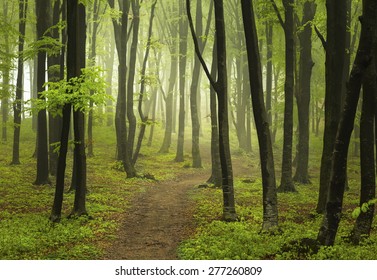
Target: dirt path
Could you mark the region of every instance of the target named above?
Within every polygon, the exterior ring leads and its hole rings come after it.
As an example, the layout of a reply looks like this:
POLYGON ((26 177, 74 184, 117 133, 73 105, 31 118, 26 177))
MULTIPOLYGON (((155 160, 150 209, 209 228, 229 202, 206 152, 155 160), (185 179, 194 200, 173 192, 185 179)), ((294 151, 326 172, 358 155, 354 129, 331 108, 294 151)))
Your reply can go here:
POLYGON ((118 237, 109 249, 105 255, 105 259, 132 259, 137 260, 150 259, 177 259, 177 247, 180 242, 189 237, 195 228, 193 217, 194 204, 188 197, 188 191, 195 189, 196 185, 204 182, 209 176, 207 171, 199 170, 193 175, 183 175, 172 181, 157 183, 149 188, 145 193, 138 195, 132 203, 133 205, 125 215, 125 219, 121 229, 118 233, 118 237))

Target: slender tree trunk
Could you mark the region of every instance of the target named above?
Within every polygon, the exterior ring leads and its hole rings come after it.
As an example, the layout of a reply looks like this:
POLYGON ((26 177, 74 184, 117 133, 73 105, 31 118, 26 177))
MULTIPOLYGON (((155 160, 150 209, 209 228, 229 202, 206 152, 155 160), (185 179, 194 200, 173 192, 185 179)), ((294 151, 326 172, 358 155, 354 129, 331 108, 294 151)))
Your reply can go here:
POLYGON ((330 183, 331 171, 331 162, 333 157, 333 153, 337 128, 340 121, 342 90, 341 92, 344 77, 343 73, 344 69, 347 13, 346 1, 342 0, 326 0, 327 16, 327 31, 326 54, 326 82, 325 105, 325 121, 323 143, 323 148, 321 162, 320 183, 318 203, 316 209, 318 213, 324 213, 330 183))
MULTIPOLYGON (((375 151, 374 147, 375 137, 375 111, 377 87, 377 80, 375 59, 374 57, 363 80, 363 94, 362 111, 360 121, 360 158, 361 180, 360 203, 360 208, 364 204, 375 198, 376 175, 375 174, 375 151)), ((368 206, 367 212, 361 212, 357 219, 351 234, 352 241, 357 244, 358 244, 363 236, 369 236, 373 220, 375 208, 374 204, 368 206)))
POLYGON ((266 107, 268 119, 270 126, 272 126, 272 110, 271 112, 272 107, 271 102, 272 104, 272 74, 273 76, 272 67, 272 63, 273 41, 273 23, 271 20, 267 21, 266 22, 266 42, 267 46, 266 47, 267 53, 266 57, 267 61, 266 72, 266 107))
MULTIPOLYGON (((123 166, 127 174, 127 178, 131 178, 136 176, 136 171, 131 161, 131 155, 127 145, 127 129, 126 116, 127 112, 126 101, 126 85, 127 63, 127 43, 128 21, 128 15, 130 7, 130 1, 124 0, 121 3, 122 12, 121 23, 118 24, 117 20, 113 19, 114 32, 119 61, 118 72, 118 93, 115 116, 115 122, 117 145, 117 159, 122 161, 123 166)), ((109 6, 114 9, 114 0, 108 0, 109 6)))
MULTIPOLYGON (((37 144, 37 170, 36 179, 34 183, 36 185, 50 184, 49 175, 48 147, 47 132, 47 124, 46 109, 38 111, 37 144)), ((50 16, 50 1, 36 0, 37 31, 37 35, 40 40, 48 28, 48 20, 50 16)), ((38 94, 38 98, 44 101, 44 97, 40 94, 44 91, 46 65, 46 52, 43 50, 39 50, 38 55, 37 82, 38 94)))
MULTIPOLYGON (((106 89, 107 96, 108 95, 112 97, 112 88, 113 68, 115 53, 115 48, 114 43, 112 38, 109 43, 109 55, 105 63, 107 71, 107 78, 106 83, 107 81, 108 86, 106 89)), ((113 102, 110 98, 109 100, 108 98, 106 106, 106 110, 107 126, 112 126, 113 124, 113 102)))
POLYGON ((148 59, 151 46, 151 40, 153 27, 153 23, 155 8, 157 1, 158 0, 154 0, 156 1, 152 4, 150 17, 148 34, 147 45, 144 57, 143 62, 141 73, 142 80, 141 81, 140 93, 138 103, 138 110, 141 121, 141 125, 139 133, 137 145, 134 154, 132 158, 132 163, 135 164, 138 158, 139 153, 142 145, 142 141, 144 137, 146 126, 146 122, 148 121, 149 109, 150 107, 146 110, 145 115, 142 108, 145 91, 146 83, 145 79, 148 59))
POLYGON ((130 154, 131 156, 134 151, 134 143, 136 135, 136 117, 134 111, 134 88, 136 69, 136 63, 138 44, 139 38, 140 16, 140 5, 139 0, 132 0, 133 23, 132 32, 133 36, 130 50, 130 54, 129 71, 127 87, 127 117, 129 124, 128 140, 127 143, 130 154))
MULTIPOLYGON (((71 215, 76 216, 87 215, 86 204, 86 164, 85 141, 85 117, 83 112, 77 110, 73 112, 74 124, 74 137, 75 145, 74 158, 76 166, 76 180, 77 184, 75 193, 74 206, 71 215)), ((76 49, 77 59, 77 63, 75 66, 75 76, 80 76, 82 68, 85 68, 85 62, 86 22, 85 20, 86 16, 86 12, 84 4, 78 2, 76 13, 76 20, 75 24, 76 28, 77 44, 76 49)))
MULTIPOLYGON (((209 183, 213 183, 215 187, 221 187, 222 181, 221 166, 220 162, 219 145, 219 136, 218 121, 217 106, 216 97, 216 93, 213 87, 211 85, 210 90, 210 102, 211 134, 211 161, 212 165, 211 172, 211 176, 208 180, 209 183)), ((214 42, 212 58, 211 71, 210 73, 212 77, 217 77, 217 63, 216 56, 217 58, 216 37, 214 42)))
MULTIPOLYGON (((57 168, 58 154, 55 150, 56 148, 56 143, 60 141, 61 137, 62 122, 62 118, 58 115, 54 114, 57 112, 48 112, 48 124, 49 132, 48 136, 49 140, 49 170, 51 175, 55 176, 57 168)), ((65 71, 60 68, 61 53, 58 55, 53 55, 48 57, 48 77, 49 81, 54 82, 60 81, 61 75, 60 71, 65 71)), ((60 17, 60 0, 54 2, 53 10, 52 25, 58 24, 60 17)), ((53 39, 59 40, 59 33, 57 29, 53 29, 50 35, 53 39)))
POLYGON ((304 28, 299 35, 300 45, 300 50, 299 91, 297 95, 298 120, 299 122, 299 133, 296 172, 294 177, 294 181, 304 184, 310 183, 308 171, 309 153, 309 131, 310 125, 309 120, 310 104, 311 86, 310 88, 312 70, 314 63, 312 59, 312 43, 311 39, 312 33, 312 27, 310 23, 314 18, 316 10, 316 4, 311 1, 306 1, 304 5, 303 19, 301 24, 304 28))
POLYGON ((179 83, 179 119, 178 132, 177 151, 175 161, 180 162, 184 162, 184 139, 185 117, 185 84, 186 80, 185 73, 186 75, 187 55, 187 42, 188 26, 184 9, 184 2, 180 0, 179 7, 179 12, 180 16, 179 25, 179 83))
POLYGON ((18 51, 19 55, 18 62, 17 83, 16 86, 16 95, 15 100, 13 105, 14 115, 14 126, 13 149, 13 155, 11 164, 20 164, 19 151, 20 141, 21 119, 21 115, 23 95, 23 83, 24 65, 22 53, 24 48, 24 42, 26 22, 27 9, 28 5, 28 1, 26 0, 24 1, 19 1, 19 32, 18 51))
POLYGON ((295 192, 296 190, 293 183, 292 176, 292 161, 293 139, 293 111, 294 89, 294 48, 294 13, 293 9, 294 4, 294 0, 283 0, 283 4, 285 9, 285 22, 283 26, 285 35, 285 59, 286 63, 285 68, 285 73, 284 98, 285 102, 284 115, 284 134, 283 145, 282 170, 281 183, 279 189, 280 192, 295 192))
POLYGON ((363 14, 360 19, 362 27, 358 49, 349 80, 348 85, 344 108, 337 131, 336 139, 333 154, 330 185, 328 197, 326 205, 326 211, 317 239, 321 245, 332 246, 334 243, 341 216, 343 199, 345 188, 347 161, 348 150, 352 131, 362 82, 367 68, 370 64, 372 59, 372 48, 376 41, 376 32, 377 2, 372 0, 363 0, 363 14))
MULTIPOLYGON (((202 166, 200 151, 199 141, 200 131, 200 125, 198 112, 200 109, 198 106, 198 97, 200 94, 199 86, 200 76, 200 62, 195 55, 194 66, 190 91, 190 107, 191 111, 192 133, 192 167, 197 168, 201 168, 202 166)), ((202 25, 202 4, 201 0, 198 0, 196 8, 196 33, 200 36, 203 34, 202 25)), ((200 37, 198 40, 200 49, 203 50, 203 39, 200 37)), ((211 14, 207 16, 210 18, 211 14)))
POLYGON ((259 54, 257 33, 252 2, 247 0, 241 0, 243 18, 248 58, 249 70, 249 75, 254 116, 257 131, 260 150, 261 169, 262 173, 263 195, 263 230, 273 230, 277 228, 278 223, 277 194, 275 176, 274 162, 273 157, 271 137, 266 109, 264 103, 263 91, 262 72, 259 54))
MULTIPOLYGON (((92 30, 91 39, 91 44, 89 58, 89 62, 91 66, 95 66, 96 64, 96 58, 97 36, 99 24, 98 18, 99 20, 99 9, 100 5, 99 0, 95 0, 93 4, 92 30)), ((90 106, 88 116, 88 139, 87 143, 88 153, 88 157, 92 157, 94 156, 93 147, 93 101, 90 101, 90 106)), ((95 92, 91 91, 91 95, 95 94, 93 93, 95 92)))

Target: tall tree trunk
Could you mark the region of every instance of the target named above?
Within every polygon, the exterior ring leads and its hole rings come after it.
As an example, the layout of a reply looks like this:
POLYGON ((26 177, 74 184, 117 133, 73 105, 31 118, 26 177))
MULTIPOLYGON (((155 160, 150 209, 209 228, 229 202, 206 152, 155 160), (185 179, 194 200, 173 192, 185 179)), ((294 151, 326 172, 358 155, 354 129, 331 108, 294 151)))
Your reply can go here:
MULTIPOLYGON (((122 161, 123 166, 128 178, 136 177, 136 171, 131 161, 131 156, 127 142, 127 129, 126 116, 127 112, 126 101, 126 85, 127 63, 127 43, 128 21, 128 15, 130 7, 130 1, 124 0, 121 3, 122 12, 121 23, 119 24, 117 20, 113 19, 114 32, 119 62, 118 71, 118 93, 115 116, 115 122, 117 145, 117 159, 122 161)), ((109 6, 114 9, 114 0, 108 0, 109 6)))
MULTIPOLYGON (((76 166, 76 180, 77 184, 75 193, 74 206, 71 215, 78 216, 87 215, 86 204, 86 164, 85 141, 85 117, 83 111, 77 110, 73 112, 74 126, 74 140, 75 142, 74 159, 76 166)), ((77 43, 76 47, 77 63, 75 66, 75 76, 80 76, 82 68, 85 68, 86 25, 86 11, 83 3, 78 3, 76 12, 76 20, 75 24, 76 28, 77 43)))
MULTIPOLYGON (((91 44, 89 58, 89 62, 91 66, 95 66, 96 64, 96 54, 97 36, 99 24, 99 13, 100 5, 99 0, 95 0, 93 4, 92 29, 91 40, 91 44)), ((94 156, 93 147, 93 101, 90 101, 90 106, 88 116, 88 139, 87 143, 88 153, 88 157, 92 157, 94 156)), ((95 94, 93 93, 95 92, 91 91, 91 95, 95 94)))
POLYGON ((266 72, 266 107, 268 119, 270 126, 272 126, 272 104, 271 106, 272 100, 272 78, 273 74, 272 69, 272 62, 273 40, 273 23, 271 20, 267 20, 265 24, 266 24, 266 47, 267 53, 266 57, 267 61, 266 72))
MULTIPOLYGON (((375 137, 375 109, 377 93, 377 80, 375 58, 374 56, 370 64, 363 80, 363 94, 362 111, 360 121, 360 158, 361 180, 360 203, 360 208, 364 204, 375 198, 376 175, 375 174, 375 151, 374 147, 375 137)), ((373 220, 375 208, 374 203, 368 207, 366 212, 362 211, 358 217, 354 226, 351 236, 353 242, 358 244, 363 236, 369 236, 373 220)), ((374 47, 374 52, 376 55, 376 48, 374 47)))
POLYGON ((312 50, 312 43, 311 39, 312 33, 312 29, 311 22, 314 18, 316 10, 316 4, 311 1, 306 1, 304 5, 303 17, 301 26, 305 27, 299 35, 300 45, 299 86, 299 91, 297 95, 297 106, 298 110, 299 132, 297 162, 297 166, 294 181, 304 184, 310 183, 308 172, 309 150, 309 130, 310 126, 309 119, 310 106, 311 86, 310 88, 311 81, 312 69, 314 65, 311 52, 312 50))
POLYGON ((282 19, 273 0, 275 10, 278 14, 279 20, 284 30, 285 38, 285 70, 284 99, 285 103, 284 112, 284 130, 283 145, 282 168, 281 183, 279 189, 280 192, 296 192, 292 178, 292 163, 293 129, 293 110, 294 88, 294 71, 295 67, 294 63, 295 59, 294 33, 294 0, 283 0, 283 3, 285 11, 285 23, 282 19))
POLYGON ((271 137, 269 126, 268 117, 264 103, 262 73, 261 64, 259 54, 257 33, 252 2, 248 0, 241 0, 243 18, 248 58, 249 70, 249 75, 254 116, 257 131, 260 150, 261 169, 262 173, 263 197, 263 230, 273 230, 277 228, 278 224, 277 191, 276 188, 275 173, 272 146, 271 137))
POLYGON ((146 49, 143 61, 141 73, 141 80, 140 93, 138 103, 138 112, 140 117, 141 123, 136 149, 134 154, 132 158, 132 163, 135 164, 138 158, 139 153, 142 145, 142 141, 144 137, 146 127, 148 119, 150 105, 146 110, 145 115, 142 108, 146 85, 146 78, 145 80, 148 59, 151 46, 151 41, 153 26, 153 22, 157 0, 155 0, 151 8, 151 12, 149 24, 148 36, 146 49))
MULTIPOLYGON (((200 152, 199 140, 200 132, 200 125, 198 111, 199 111, 198 102, 198 97, 200 94, 199 86, 200 76, 200 62, 196 55, 194 59, 194 66, 190 91, 190 107, 191 111, 192 133, 192 167, 197 168, 201 168, 202 164, 200 152)), ((196 32, 199 37, 198 40, 201 51, 203 51, 203 39, 199 36, 202 36, 203 32, 202 27, 202 1, 198 0, 196 8, 196 32)), ((211 14, 207 16, 210 18, 211 14)))
POLYGON ((316 210, 319 214, 324 212, 330 183, 331 171, 331 165, 337 129, 340 120, 342 93, 342 84, 345 83, 343 73, 344 69, 347 13, 346 1, 342 0, 326 0, 327 16, 327 29, 326 52, 326 82, 325 105, 325 121, 323 143, 323 148, 321 162, 320 181, 319 196, 316 210))
POLYGON ((179 12, 180 16, 179 25, 179 117, 178 132, 177 151, 175 161, 180 162, 184 162, 184 139, 185 117, 185 84, 186 80, 185 73, 186 75, 187 53, 187 42, 188 26, 184 9, 184 2, 179 0, 179 12))
MULTIPOLYGON (((217 109, 216 94, 215 90, 211 85, 210 90, 210 107, 211 129, 211 164, 212 162, 211 171, 211 175, 207 182, 213 183, 215 187, 221 187, 222 181, 221 166, 220 162, 219 145, 219 137, 218 118, 217 109)), ((212 77, 217 77, 217 62, 216 58, 217 56, 216 39, 215 37, 213 48, 211 71, 210 73, 212 77)))
POLYGON ((130 51, 130 55, 129 70, 127 88, 127 117, 129 124, 128 138, 127 143, 130 155, 132 155, 134 150, 134 144, 136 132, 136 117, 134 111, 134 88, 136 68, 136 63, 138 44, 139 38, 140 16, 140 5, 139 0, 132 0, 133 23, 132 32, 132 41, 130 51))
MULTIPOLYGON (((61 137, 62 121, 61 117, 54 112, 48 112, 48 121, 49 135, 48 133, 49 141, 49 170, 51 175, 55 176, 57 167, 58 153, 55 151, 56 147, 56 143, 59 142, 61 137)), ((64 67, 62 70, 60 67, 61 54, 57 55, 52 55, 48 57, 48 77, 49 81, 54 82, 59 81, 62 75, 59 71, 64 71, 64 67)), ((56 0, 54 4, 53 8, 52 27, 59 23, 60 17, 60 0, 56 0)), ((59 40, 59 32, 55 27, 50 34, 53 39, 59 40)))
POLYGON ((18 51, 19 55, 18 59, 18 63, 16 91, 16 95, 13 107, 14 113, 14 126, 13 149, 13 153, 12 160, 11 164, 20 164, 19 154, 20 140, 21 119, 21 115, 23 95, 23 83, 24 65, 22 53, 24 48, 24 42, 26 22, 27 9, 28 5, 28 0, 23 1, 19 0, 19 32, 18 51))
POLYGON ((372 59, 372 48, 376 41, 376 33, 377 25, 376 21, 377 13, 377 2, 372 0, 363 0, 363 14, 360 19, 362 26, 358 50, 356 56, 348 83, 346 99, 340 122, 338 127, 337 132, 333 155, 329 193, 326 205, 326 211, 317 239, 321 245, 332 246, 334 243, 341 216, 343 199, 345 188, 347 161, 348 150, 352 131, 362 82, 367 68, 370 64, 372 59))
POLYGON ((215 23, 217 46, 216 44, 217 52, 218 78, 216 82, 216 90, 218 101, 218 111, 219 133, 220 159, 222 174, 223 202, 224 200, 223 213, 223 218, 227 221, 235 221, 237 218, 235 207, 234 195, 233 174, 230 150, 229 139, 228 103, 228 89, 227 76, 226 53, 226 40, 223 1, 224 0, 214 0, 215 19, 215 23))
MULTIPOLYGON (((46 109, 43 109, 38 112, 37 143, 37 170, 36 179, 34 183, 36 185, 50 184, 49 175, 48 148, 47 131, 47 124, 46 109)), ((48 28, 48 20, 50 16, 51 11, 51 5, 49 0, 48 1, 36 0, 37 34, 39 41, 43 37, 45 33, 48 28)), ((46 53, 42 48, 38 52, 37 84, 38 92, 38 98, 44 101, 44 97, 40 94, 44 91, 46 65, 46 53)))
MULTIPOLYGON (((171 28, 171 40, 169 48, 170 54, 170 74, 168 84, 168 90, 166 94, 166 98, 165 103, 166 103, 165 114, 165 130, 163 142, 161 147, 159 151, 161 153, 168 153, 170 148, 173 129, 173 118, 174 120, 173 112, 173 108, 175 104, 174 99, 174 88, 176 83, 178 70, 177 46, 178 28, 171 28)), ((176 7, 177 6, 173 5, 173 14, 176 15, 176 7)))
MULTIPOLYGON (((112 88, 113 82, 112 84, 113 74, 113 67, 115 55, 115 48, 113 38, 112 38, 109 43, 109 47, 108 45, 109 50, 108 52, 109 56, 107 58, 105 63, 107 71, 107 77, 106 81, 108 85, 106 89, 107 96, 108 95, 112 97, 112 88)), ((107 126, 112 126, 113 124, 113 102, 110 98, 107 100, 106 109, 106 117, 107 121, 106 122, 107 126)))
POLYGON ((216 90, 218 101, 219 140, 220 159, 222 176, 223 202, 223 219, 226 221, 235 221, 237 217, 235 209, 233 175, 230 150, 229 141, 228 99, 226 53, 226 41, 224 15, 223 0, 214 0, 215 14, 215 21, 217 57, 218 75, 216 82, 211 75, 200 52, 198 41, 195 33, 190 10, 190 0, 186 1, 190 28, 194 42, 196 55, 197 55, 212 86, 216 90))

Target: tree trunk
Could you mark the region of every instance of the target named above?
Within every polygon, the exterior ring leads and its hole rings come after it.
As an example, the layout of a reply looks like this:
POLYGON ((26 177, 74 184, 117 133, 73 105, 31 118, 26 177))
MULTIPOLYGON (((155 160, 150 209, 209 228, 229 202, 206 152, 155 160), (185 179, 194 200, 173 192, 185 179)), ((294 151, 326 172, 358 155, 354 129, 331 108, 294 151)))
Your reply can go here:
POLYGON ((312 43, 311 39, 312 33, 312 28, 311 23, 314 18, 316 10, 316 4, 311 1, 306 1, 304 5, 303 19, 301 24, 304 28, 299 35, 300 45, 299 86, 299 91, 297 95, 298 120, 299 122, 299 133, 296 172, 293 180, 302 184, 306 184, 310 183, 308 172, 309 150, 309 130, 310 126, 309 119, 310 106, 311 86, 310 88, 312 70, 314 63, 312 59, 312 43))
POLYGON ((271 98, 272 100, 272 74, 273 76, 272 69, 272 62, 273 40, 273 23, 271 20, 267 20, 265 24, 266 24, 266 47, 267 53, 266 57, 267 61, 266 72, 266 107, 268 119, 270 126, 272 126, 272 110, 271 112, 272 107, 271 102, 272 104, 271 98))
POLYGON ((177 150, 175 160, 177 162, 184 162, 184 139, 185 117, 185 84, 186 80, 185 73, 186 75, 187 53, 187 42, 188 26, 184 9, 184 2, 179 0, 179 12, 180 16, 179 23, 179 118, 178 133, 177 150))
MULTIPOLYGON (((178 28, 172 28, 170 36, 171 36, 171 43, 169 47, 171 63, 170 61, 170 74, 168 84, 168 90, 166 94, 166 98, 165 103, 166 101, 165 116, 165 130, 163 142, 161 147, 159 151, 161 153, 168 153, 170 148, 173 129, 173 121, 174 117, 173 114, 174 88, 176 83, 178 70, 177 47, 178 28)), ((173 9, 173 14, 176 15, 176 8, 174 4, 173 9)))
POLYGON ((286 75, 284 89, 285 93, 284 98, 285 102, 284 115, 284 133, 283 146, 282 169, 281 183, 279 189, 280 192, 296 192, 292 178, 292 157, 293 135, 293 110, 294 88, 294 37, 293 30, 294 32, 294 13, 293 8, 294 4, 294 0, 284 0, 283 2, 285 10, 285 21, 284 25, 285 41, 285 62, 286 60, 285 71, 286 75))
POLYGON ((23 85, 24 63, 22 54, 24 47, 24 42, 26 21, 28 2, 27 0, 25 1, 19 1, 19 34, 18 51, 19 55, 18 60, 18 66, 16 90, 16 95, 13 107, 14 113, 14 126, 13 149, 13 153, 12 160, 11 164, 20 164, 19 154, 20 138, 21 120, 21 116, 23 93, 23 85))
MULTIPOLYGON (((222 181, 221 166, 220 162, 219 145, 219 136, 218 121, 217 106, 216 97, 216 93, 213 87, 211 85, 210 90, 210 107, 211 129, 211 160, 212 166, 211 171, 211 176, 208 180, 209 183, 213 183, 215 187, 221 187, 222 181)), ((210 73, 212 77, 217 77, 217 65, 216 56, 217 58, 216 37, 214 42, 212 58, 211 71, 210 73)))
MULTIPOLYGON (((191 111, 192 131, 192 167, 197 168, 201 168, 202 166, 200 151, 199 141, 200 131, 200 125, 198 111, 199 111, 198 102, 198 97, 200 94, 199 86, 200 76, 200 62, 195 55, 193 74, 190 90, 190 107, 191 111)), ((198 0, 196 8, 196 31, 197 35, 201 37, 203 33, 202 26, 202 16, 203 18, 202 9, 202 5, 201 0, 198 0)), ((200 37, 198 39, 200 50, 203 51, 203 39, 200 37)), ((207 16, 210 18, 210 15, 207 16)))
MULTIPOLYGON (((58 153, 55 151, 56 147, 56 143, 60 141, 61 137, 62 121, 61 117, 54 112, 48 112, 49 122, 48 120, 49 135, 48 133, 49 141, 49 170, 51 175, 55 176, 57 167, 58 153)), ((62 71, 59 66, 60 66, 61 54, 57 55, 53 55, 48 57, 48 77, 49 81, 54 82, 59 81, 62 75, 59 71, 62 71)), ((55 1, 53 8, 52 26, 58 24, 60 17, 60 1, 55 1)), ((53 39, 59 40, 59 33, 57 29, 53 29, 50 35, 53 39)))
POLYGON ((249 68, 249 75, 254 116, 257 132, 259 145, 262 176, 263 194, 263 230, 273 230, 277 228, 278 224, 278 219, 277 196, 274 164, 271 137, 269 126, 268 117, 264 103, 262 73, 261 64, 259 54, 257 33, 252 2, 247 0, 241 0, 247 51, 249 68))
POLYGON ((317 237, 318 240, 321 245, 332 246, 334 243, 341 216, 346 177, 347 159, 349 144, 352 131, 360 92, 361 84, 367 68, 370 65, 372 57, 372 47, 375 42, 376 32, 377 2, 372 0, 363 0, 363 14, 360 19, 362 26, 358 50, 356 56, 353 66, 348 84, 345 104, 337 132, 333 155, 329 193, 326 205, 326 213, 317 237))
MULTIPOLYGON (((85 141, 85 117, 83 111, 77 110, 73 112, 74 126, 74 141, 75 143, 74 158, 76 165, 76 180, 77 184, 75 193, 74 206, 71 215, 76 216, 87 215, 86 204, 86 164, 85 141)), ((84 4, 78 3, 76 12, 76 20, 75 22, 77 41, 76 49, 77 59, 75 67, 75 76, 80 76, 82 68, 85 68, 85 62, 86 24, 86 13, 84 4)))
POLYGON ((326 0, 327 16, 327 32, 326 55, 326 82, 325 105, 325 121, 323 143, 323 148, 321 161, 320 182, 319 196, 316 210, 319 214, 324 212, 330 183, 331 169, 331 165, 337 128, 340 120, 342 93, 342 84, 345 83, 343 73, 344 69, 347 13, 346 1, 342 0, 326 0))
MULTIPOLYGON (((93 4, 92 30, 91 39, 91 44, 89 58, 89 62, 91 66, 95 66, 96 64, 96 48, 97 36, 99 24, 98 17, 99 19, 99 0, 95 0, 93 4)), ((88 157, 92 157, 94 156, 93 145, 93 101, 90 101, 90 106, 88 116, 88 139, 87 143, 88 153, 88 157)), ((93 93, 95 92, 91 91, 91 95, 95 94, 93 93)))
MULTIPOLYGON (((362 111, 360 121, 360 158, 361 180, 360 203, 360 208, 364 204, 375 198, 375 187, 376 183, 375 174, 375 152, 374 148, 375 134, 374 130, 375 124, 375 111, 377 87, 377 79, 375 64, 375 58, 373 58, 371 63, 363 80, 363 94, 362 111)), ((354 243, 358 245, 363 235, 364 236, 369 236, 373 220, 375 207, 374 204, 368 206, 367 212, 361 212, 357 219, 350 237, 354 243)))
POLYGON ((136 64, 137 52, 139 37, 140 15, 140 5, 139 0, 132 0, 132 7, 133 17, 132 21, 133 23, 132 32, 133 36, 130 51, 130 55, 129 70, 127 88, 127 117, 129 124, 128 138, 127 143, 130 155, 133 155, 134 149, 134 143, 136 135, 136 117, 134 111, 134 88, 136 68, 136 64))
MULTIPOLYGON (((117 20, 113 19, 114 32, 119 62, 118 71, 118 93, 115 116, 115 122, 117 145, 117 159, 121 161, 128 178, 132 178, 136 176, 136 171, 131 161, 131 156, 127 142, 127 129, 126 116, 127 112, 126 101, 126 86, 127 64, 127 43, 128 21, 128 15, 130 7, 130 2, 126 0, 122 0, 122 12, 121 23, 118 24, 117 20)), ((109 6, 114 9, 114 0, 108 0, 109 6)))
POLYGON ((156 1, 152 4, 150 17, 148 34, 147 45, 143 61, 141 73, 141 82, 140 93, 138 103, 138 110, 141 122, 141 125, 138 138, 136 149, 134 154, 132 158, 132 163, 135 164, 137 160, 141 147, 147 123, 148 119, 149 111, 149 106, 144 115, 142 108, 145 91, 146 83, 145 77, 146 75, 147 63, 148 59, 151 45, 151 40, 153 27, 153 23, 155 8, 157 1, 158 0, 154 0, 156 1))
MULTIPOLYGON (((36 179, 34 183, 36 185, 50 184, 49 175, 48 149, 47 130, 47 126, 46 109, 43 109, 38 112, 37 143, 37 170, 36 179)), ((36 0, 37 34, 39 41, 44 35, 44 34, 48 28, 48 20, 50 16, 50 1, 36 0)), ((44 91, 46 64, 46 52, 43 50, 39 50, 38 53, 37 81, 38 95, 38 99, 45 100, 40 93, 44 91)))

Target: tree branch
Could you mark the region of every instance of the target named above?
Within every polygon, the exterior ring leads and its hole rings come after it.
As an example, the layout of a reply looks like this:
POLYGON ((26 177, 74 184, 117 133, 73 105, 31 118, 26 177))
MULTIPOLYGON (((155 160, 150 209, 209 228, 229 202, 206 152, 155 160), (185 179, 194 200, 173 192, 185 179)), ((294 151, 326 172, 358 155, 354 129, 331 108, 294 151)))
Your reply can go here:
POLYGON ((318 29, 316 25, 314 25, 314 28, 317 35, 321 41, 322 43, 322 45, 325 51, 326 51, 327 47, 327 43, 325 39, 321 33, 318 29))
POLYGON ((190 4, 190 0, 186 0, 186 5, 187 13, 189 24, 190 30, 192 35, 195 48, 196 55, 197 55, 199 60, 202 65, 204 71, 206 75, 209 80, 211 85, 215 90, 216 92, 217 87, 217 83, 213 77, 212 77, 206 64, 200 51, 198 40, 196 35, 195 32, 192 18, 190 4))
POLYGON ((284 30, 285 30, 285 22, 284 22, 277 6, 274 0, 270 0, 274 10, 278 18, 279 22, 284 30))

